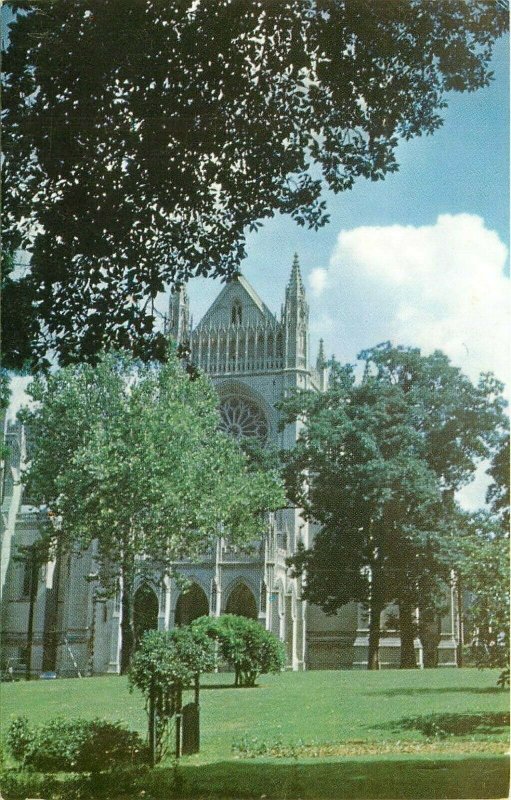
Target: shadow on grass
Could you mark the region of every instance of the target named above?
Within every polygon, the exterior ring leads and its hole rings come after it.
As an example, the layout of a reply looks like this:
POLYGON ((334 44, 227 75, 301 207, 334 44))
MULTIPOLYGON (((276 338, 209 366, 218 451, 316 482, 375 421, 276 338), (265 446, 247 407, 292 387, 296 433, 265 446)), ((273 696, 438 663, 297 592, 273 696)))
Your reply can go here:
POLYGON ((374 695, 390 697, 423 695, 450 694, 454 693, 473 694, 503 694, 509 692, 510 689, 496 686, 482 687, 456 687, 442 687, 436 688, 432 687, 426 688, 403 688, 387 689, 379 691, 368 691, 366 695, 374 695))
POLYGON ((264 684, 257 683, 253 686, 235 686, 233 682, 228 684, 200 684, 200 691, 204 690, 223 689, 223 690, 230 689, 238 691, 243 690, 252 690, 262 688, 264 687, 264 684))
POLYGON ((183 759, 177 772, 170 766, 160 766, 152 770, 118 772, 91 777, 68 776, 62 780, 52 779, 51 785, 31 777, 28 773, 17 773, 17 780, 1 786, 6 800, 20 800, 27 797, 50 797, 54 800, 126 800, 141 796, 146 800, 166 798, 192 798, 206 800, 214 798, 246 800, 263 796, 269 800, 366 800, 393 798, 397 800, 435 800, 453 798, 494 798, 507 796, 508 782, 508 763, 506 757, 491 757, 477 758, 410 758, 324 760, 314 763, 297 761, 293 763, 264 760, 248 763, 244 761, 223 761, 202 765, 183 759))
POLYGON ((234 683, 224 683, 220 684, 200 684, 200 691, 206 690, 227 689, 232 689, 239 688, 234 686, 234 683))
POLYGON ((439 713, 414 717, 408 717, 391 723, 387 723, 378 727, 382 729, 397 731, 402 730, 417 730, 429 737, 444 738, 448 736, 493 735, 504 733, 509 730, 510 716, 508 712, 482 712, 474 714, 439 713))

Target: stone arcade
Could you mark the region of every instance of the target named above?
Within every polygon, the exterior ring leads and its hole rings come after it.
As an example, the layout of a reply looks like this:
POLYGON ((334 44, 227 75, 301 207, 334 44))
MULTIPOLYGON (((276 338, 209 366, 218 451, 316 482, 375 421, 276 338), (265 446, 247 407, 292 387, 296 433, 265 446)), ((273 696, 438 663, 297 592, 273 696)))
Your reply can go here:
MULTIPOLYGON (((328 616, 301 599, 299 582, 289 576, 285 558, 294 552, 299 541, 309 546, 315 531, 296 508, 286 508, 271 516, 265 533, 249 554, 236 550, 222 540, 198 562, 181 562, 174 566, 189 579, 190 589, 183 594, 177 581, 156 575, 150 580, 140 578, 134 599, 136 635, 148 628, 169 629, 205 614, 235 613, 254 618, 285 641, 289 669, 314 669, 365 668, 367 659, 368 621, 362 609, 355 604, 344 607, 336 616, 328 616)), ((218 392, 222 427, 234 435, 250 435, 284 448, 293 447, 298 431, 296 423, 279 432, 279 416, 274 404, 291 388, 324 390, 327 378, 322 345, 313 364, 309 355, 309 311, 298 261, 295 256, 279 319, 268 308, 243 276, 228 282, 198 325, 191 331, 189 306, 185 288, 170 298, 168 333, 177 341, 190 341, 193 362, 211 378, 218 392)), ((118 598, 98 600, 94 581, 86 579, 94 574, 94 552, 41 566, 33 610, 32 672, 54 671, 61 675, 115 673, 119 670, 120 611, 118 598)), ((2 503, 3 536, 1 565, 3 650, 3 667, 24 670, 30 602, 30 565, 14 558, 20 545, 29 545, 37 536, 36 516, 17 480, 26 456, 25 432, 17 422, 5 429, 9 453, 4 472, 2 503)), ((434 652, 425 653, 430 662, 455 667, 458 625, 455 597, 448 591, 449 612, 439 623, 434 652)), ((390 667, 399 665, 399 638, 390 630, 380 643, 381 665, 390 667)), ((419 641, 415 642, 418 664, 423 664, 423 649, 419 641)))

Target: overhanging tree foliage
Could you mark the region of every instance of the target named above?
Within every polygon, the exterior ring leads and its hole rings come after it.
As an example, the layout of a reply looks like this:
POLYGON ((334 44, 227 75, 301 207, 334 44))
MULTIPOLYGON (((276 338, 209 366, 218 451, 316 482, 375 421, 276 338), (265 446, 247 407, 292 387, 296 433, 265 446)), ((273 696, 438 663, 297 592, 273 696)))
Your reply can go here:
POLYGON ((380 612, 389 601, 400 606, 401 666, 414 666, 412 610, 418 606, 428 611, 453 565, 453 492, 470 480, 478 461, 491 453, 505 424, 502 386, 490 376, 482 376, 476 387, 439 352, 423 357, 418 349, 395 348, 386 343, 360 354, 365 366, 363 381, 356 384, 352 368, 334 365, 327 393, 299 392, 282 404, 287 420, 303 418, 304 426, 295 449, 287 456, 286 481, 291 501, 303 506, 308 517, 321 525, 312 548, 299 552, 293 563, 297 572, 306 574, 305 596, 331 614, 350 600, 365 601, 371 607, 369 667, 376 667, 380 612))
MULTIPOLYGON (((495 0, 242 0, 202 0, 198 3, 164 0, 14 0, 7 5, 20 12, 11 30, 9 47, 4 61, 6 122, 5 126, 4 235, 8 249, 26 248, 32 255, 32 272, 18 282, 32 304, 32 315, 26 315, 28 337, 34 341, 36 361, 51 345, 64 363, 92 356, 106 344, 126 345, 144 357, 155 352, 153 302, 158 292, 193 275, 233 275, 244 255, 245 231, 278 212, 291 214, 298 224, 316 228, 328 219, 321 193, 323 184, 336 193, 350 188, 359 176, 377 180, 397 169, 395 150, 400 139, 433 132, 440 124, 447 90, 470 91, 488 84, 493 43, 507 28, 507 13, 495 0)), ((19 365, 20 347, 14 342, 8 363, 19 365)))
POLYGON ((221 533, 235 542, 246 542, 258 537, 263 529, 262 511, 279 506, 282 496, 276 473, 256 471, 233 440, 218 430, 217 396, 209 382, 199 377, 191 381, 173 353, 161 367, 140 363, 127 356, 113 353, 101 356, 98 365, 69 366, 46 378, 37 378, 28 390, 37 405, 23 414, 33 440, 33 458, 25 479, 34 502, 43 506, 57 525, 48 522, 46 534, 65 551, 84 551, 94 543, 101 585, 110 593, 121 587, 121 671, 127 670, 134 645, 133 610, 134 579, 142 556, 161 574, 170 572, 172 561, 201 554, 221 533))

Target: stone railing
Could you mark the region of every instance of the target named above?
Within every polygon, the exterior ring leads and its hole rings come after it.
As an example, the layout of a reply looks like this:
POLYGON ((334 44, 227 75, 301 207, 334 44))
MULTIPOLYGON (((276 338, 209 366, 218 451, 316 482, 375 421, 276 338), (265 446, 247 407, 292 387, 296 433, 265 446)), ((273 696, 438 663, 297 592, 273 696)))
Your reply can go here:
POLYGON ((199 361, 192 352, 192 359, 196 365, 204 372, 211 375, 218 374, 236 374, 250 372, 255 372, 279 369, 284 368, 284 359, 281 357, 271 357, 254 359, 241 357, 235 358, 217 358, 213 356, 208 359, 203 354, 199 361))

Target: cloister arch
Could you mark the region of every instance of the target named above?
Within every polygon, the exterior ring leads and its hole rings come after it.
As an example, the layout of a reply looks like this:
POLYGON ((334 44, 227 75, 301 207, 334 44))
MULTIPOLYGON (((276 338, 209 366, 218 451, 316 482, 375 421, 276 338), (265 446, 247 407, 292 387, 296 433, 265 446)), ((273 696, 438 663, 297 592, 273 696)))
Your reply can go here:
POLYGON ((156 630, 158 627, 158 617, 159 607, 158 598, 152 587, 146 583, 142 583, 135 592, 133 602, 133 611, 135 642, 135 646, 138 646, 145 632, 149 630, 156 630))
POLYGON ((189 588, 185 590, 180 594, 176 604, 175 615, 175 626, 189 625, 193 620, 209 614, 209 605, 207 597, 201 586, 194 582, 189 588))
POLYGON ((258 619, 257 604, 254 595, 250 588, 245 583, 241 582, 236 584, 229 595, 225 608, 225 613, 238 615, 253 619, 258 619))

